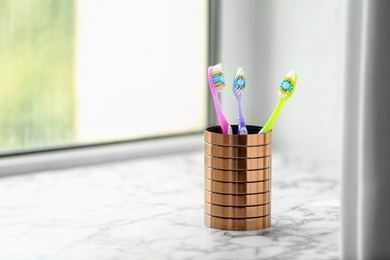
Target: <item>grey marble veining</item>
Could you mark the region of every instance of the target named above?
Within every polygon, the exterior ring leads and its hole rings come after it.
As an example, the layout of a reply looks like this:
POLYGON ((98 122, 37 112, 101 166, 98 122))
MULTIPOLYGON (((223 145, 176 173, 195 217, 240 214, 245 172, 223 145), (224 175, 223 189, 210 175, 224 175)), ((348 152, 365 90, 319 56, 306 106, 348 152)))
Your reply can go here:
POLYGON ((203 225, 203 176, 203 151, 183 154, 154 157, 94 166, 82 167, 18 176, 0 178, 0 259, 192 259, 284 259, 338 259, 339 209, 337 169, 331 166, 303 164, 299 162, 286 160, 276 154, 273 155, 272 211, 272 227, 266 230, 241 232, 210 229, 203 225))

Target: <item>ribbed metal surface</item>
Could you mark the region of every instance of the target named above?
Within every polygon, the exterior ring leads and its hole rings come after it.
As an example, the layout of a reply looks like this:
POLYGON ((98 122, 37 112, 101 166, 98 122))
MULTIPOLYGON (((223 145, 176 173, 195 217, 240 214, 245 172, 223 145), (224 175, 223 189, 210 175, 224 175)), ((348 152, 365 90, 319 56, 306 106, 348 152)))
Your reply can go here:
POLYGON ((238 218, 222 218, 209 215, 205 213, 205 218, 204 220, 205 226, 212 228, 220 229, 225 230, 258 230, 267 228, 271 226, 271 219, 270 215, 268 216, 256 218, 236 219, 238 218))
POLYGON ((204 132, 204 137, 205 207, 205 226, 212 228, 230 230, 254 230, 268 228, 271 224, 271 167, 272 163, 271 154, 271 132, 263 134, 258 134, 261 128, 258 126, 247 126, 249 135, 237 135, 237 125, 232 125, 234 135, 223 135, 219 126, 209 127, 204 132))
POLYGON ((215 145, 208 143, 204 143, 204 151, 206 155, 217 157, 226 158, 255 158, 261 155, 262 157, 271 155, 271 145, 269 144, 264 145, 260 146, 249 146, 251 147, 245 146, 225 146, 215 145))
POLYGON ((205 190, 205 201, 211 203, 215 205, 228 206, 253 206, 267 204, 271 202, 271 192, 260 193, 256 194, 243 194, 239 195, 235 194, 234 195, 228 194, 223 194, 212 192, 205 190))
MULTIPOLYGON (((221 130, 219 126, 208 127, 204 132, 205 140, 206 144, 207 143, 215 145, 228 146, 246 146, 244 147, 253 146, 260 146, 272 143, 271 142, 271 132, 266 133, 262 134, 258 134, 262 127, 254 126, 247 126, 248 131, 249 135, 235 135, 237 134, 229 135, 225 135, 221 134, 221 130)), ((233 132, 237 133, 236 126, 232 126, 233 132)))
POLYGON ((258 181, 267 180, 271 178, 271 169, 270 167, 265 169, 255 170, 240 170, 242 171, 234 170, 221 170, 215 169, 205 166, 204 173, 205 171, 205 177, 208 179, 216 181, 227 182, 254 182, 258 181))
POLYGON ((222 182, 213 181, 206 178, 205 179, 205 189, 212 192, 226 194, 254 194, 268 192, 271 190, 271 180, 262 181, 258 182, 242 182, 238 183, 222 182))
POLYGON ((245 218, 262 217, 270 215, 271 208, 269 204, 254 206, 239 206, 241 207, 233 206, 224 206, 216 205, 206 202, 205 203, 205 213, 212 216, 227 218, 245 218))

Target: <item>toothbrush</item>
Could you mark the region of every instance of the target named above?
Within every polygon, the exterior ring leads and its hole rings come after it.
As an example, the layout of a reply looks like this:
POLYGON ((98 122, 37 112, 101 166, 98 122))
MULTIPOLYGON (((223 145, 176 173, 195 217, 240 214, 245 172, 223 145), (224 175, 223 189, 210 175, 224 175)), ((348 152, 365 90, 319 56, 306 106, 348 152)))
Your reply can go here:
POLYGON ((223 134, 231 134, 233 133, 232 129, 224 115, 221 108, 218 97, 218 92, 222 91, 224 86, 226 86, 225 81, 224 73, 223 71, 222 64, 219 63, 214 66, 210 66, 208 69, 208 78, 210 90, 212 94, 215 108, 217 115, 222 131, 223 134))
POLYGON ((284 78, 284 79, 281 83, 278 93, 280 98, 278 103, 273 113, 267 122, 264 126, 259 132, 259 134, 264 133, 271 131, 274 124, 286 100, 290 98, 292 95, 295 89, 298 77, 297 73, 293 71, 289 71, 284 78))
POLYGON ((233 92, 237 100, 238 106, 239 117, 238 118, 238 134, 240 135, 244 135, 248 134, 248 133, 243 113, 242 98, 245 92, 246 88, 246 81, 244 73, 242 67, 239 67, 236 72, 233 81, 233 92))

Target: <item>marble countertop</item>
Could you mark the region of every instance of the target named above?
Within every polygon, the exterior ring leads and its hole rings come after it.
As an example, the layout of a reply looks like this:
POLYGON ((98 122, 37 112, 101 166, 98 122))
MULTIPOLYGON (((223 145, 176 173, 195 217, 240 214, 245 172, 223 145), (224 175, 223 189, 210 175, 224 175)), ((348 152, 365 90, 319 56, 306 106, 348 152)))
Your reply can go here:
POLYGON ((272 211, 272 227, 259 231, 225 231, 206 228, 203 223, 204 181, 202 150, 180 154, 175 154, 97 165, 0 178, 0 259, 94 259, 249 259, 311 259, 339 259, 339 212, 338 181, 335 167, 290 161, 277 154, 273 154, 272 211))

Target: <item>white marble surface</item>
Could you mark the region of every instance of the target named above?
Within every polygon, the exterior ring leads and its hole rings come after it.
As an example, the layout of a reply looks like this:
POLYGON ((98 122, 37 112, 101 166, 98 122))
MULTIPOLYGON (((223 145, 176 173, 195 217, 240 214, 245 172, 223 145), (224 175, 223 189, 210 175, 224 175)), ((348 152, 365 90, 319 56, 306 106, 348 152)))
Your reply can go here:
POLYGON ((203 226, 203 151, 177 155, 170 155, 99 165, 16 176, 0 178, 0 259, 149 259, 300 259, 338 259, 339 229, 339 203, 337 187, 338 180, 335 167, 304 164, 299 162, 286 160, 276 154, 273 155, 272 220, 272 227, 261 231, 235 232, 210 229, 203 226))

